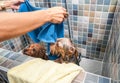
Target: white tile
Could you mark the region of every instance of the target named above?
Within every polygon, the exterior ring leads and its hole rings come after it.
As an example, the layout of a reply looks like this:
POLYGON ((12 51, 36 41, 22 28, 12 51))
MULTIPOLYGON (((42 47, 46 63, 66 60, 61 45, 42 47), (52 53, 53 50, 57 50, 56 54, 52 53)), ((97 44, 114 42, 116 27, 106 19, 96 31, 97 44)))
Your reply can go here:
POLYGON ((79 4, 79 0, 72 0, 72 3, 75 4, 79 4))

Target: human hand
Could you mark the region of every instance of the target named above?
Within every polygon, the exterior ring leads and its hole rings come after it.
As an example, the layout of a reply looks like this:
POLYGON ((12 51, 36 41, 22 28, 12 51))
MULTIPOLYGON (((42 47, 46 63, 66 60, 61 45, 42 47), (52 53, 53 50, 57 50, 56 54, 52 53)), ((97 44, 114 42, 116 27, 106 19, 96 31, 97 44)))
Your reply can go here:
POLYGON ((20 4, 25 1, 23 0, 8 0, 10 1, 5 1, 4 4, 5 4, 5 8, 6 8, 19 9, 20 4))
POLYGON ((54 7, 50 8, 46 10, 48 15, 49 21, 53 23, 60 23, 67 17, 68 13, 67 13, 65 8, 61 7, 54 7))

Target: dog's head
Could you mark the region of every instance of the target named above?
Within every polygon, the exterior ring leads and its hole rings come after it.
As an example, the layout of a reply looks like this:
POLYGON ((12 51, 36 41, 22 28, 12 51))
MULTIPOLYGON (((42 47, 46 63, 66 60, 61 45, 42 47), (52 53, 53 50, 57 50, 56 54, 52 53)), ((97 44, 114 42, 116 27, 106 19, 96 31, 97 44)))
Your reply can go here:
MULTIPOLYGON (((52 55, 57 55, 61 57, 63 61, 68 61, 68 62, 71 62, 71 60, 74 58, 76 60, 78 56, 78 52, 71 40, 67 38, 59 38, 59 39, 57 39, 57 42, 56 42, 50 45, 50 51, 52 55)), ((74 62, 76 62, 75 60, 74 62)), ((73 62, 73 61, 72 61, 73 62)))
POLYGON ((46 54, 46 49, 44 48, 45 47, 39 44, 35 43, 36 44, 32 44, 28 47, 23 50, 23 54, 27 54, 26 55, 38 58, 42 58, 43 59, 48 60, 48 58, 46 54))

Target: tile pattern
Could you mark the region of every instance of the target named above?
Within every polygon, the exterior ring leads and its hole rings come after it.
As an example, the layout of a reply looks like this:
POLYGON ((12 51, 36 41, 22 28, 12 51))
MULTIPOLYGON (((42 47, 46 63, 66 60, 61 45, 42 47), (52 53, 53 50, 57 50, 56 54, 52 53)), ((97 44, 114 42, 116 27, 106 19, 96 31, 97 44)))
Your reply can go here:
MULTIPOLYGON (((86 53, 80 53, 85 55, 81 55, 92 59, 101 60, 102 60, 105 52, 107 43, 108 43, 108 39, 111 28, 112 21, 114 14, 115 9, 117 1, 118 0, 67 0, 67 11, 69 12, 69 16, 70 28, 72 29, 71 34, 72 36, 72 40, 76 46, 77 46, 79 51, 82 52, 84 52, 80 50, 83 49, 84 49, 86 53)), ((47 7, 61 6, 65 7, 65 0, 30 0, 33 5, 37 7, 47 7)), ((65 37, 69 37, 68 28, 68 24, 66 20, 64 21, 65 31, 65 37)))
POLYGON ((1 42, 0 43, 0 48, 7 49, 13 51, 18 52, 24 48, 28 45, 29 45, 30 41, 29 42, 28 36, 24 35, 22 36, 5 41, 1 42))
POLYGON ((119 75, 120 68, 119 66, 120 62, 120 18, 119 20, 120 16, 120 0, 118 0, 118 4, 117 4, 115 13, 114 13, 115 15, 114 16, 113 23, 111 29, 110 35, 108 43, 106 50, 105 55, 103 59, 103 62, 102 75, 107 76, 112 78, 112 83, 120 83, 120 73, 119 75))
MULTIPOLYGON (((26 56, 20 53, 18 53, 10 51, 3 49, 0 48, 0 60, 2 58, 6 59, 4 61, 0 62, 0 73, 2 71, 6 72, 10 69, 18 65, 20 65, 20 64, 32 59, 34 58, 27 56, 26 56)), ((110 80, 112 79, 109 78, 94 74, 87 72, 83 72, 79 74, 72 82, 73 83, 110 83, 110 80)))

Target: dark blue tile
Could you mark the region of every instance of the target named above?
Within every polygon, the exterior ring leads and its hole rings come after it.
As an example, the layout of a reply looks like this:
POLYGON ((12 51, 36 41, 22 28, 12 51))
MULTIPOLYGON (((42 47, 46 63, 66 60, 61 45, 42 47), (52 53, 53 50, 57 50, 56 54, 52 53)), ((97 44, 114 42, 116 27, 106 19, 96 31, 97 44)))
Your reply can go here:
POLYGON ((114 17, 114 13, 109 13, 108 16, 108 18, 113 18, 114 17))
POLYGON ((107 22, 107 24, 112 24, 113 19, 112 21, 112 19, 108 19, 107 22))
POLYGON ((78 15, 78 11, 74 10, 73 11, 73 15, 78 15))
POLYGON ((107 35, 107 37, 110 33, 110 31, 105 31, 105 35, 107 35))
POLYGON ((99 83, 110 83, 110 80, 106 78, 99 77, 99 83))
POLYGON ((39 7, 39 4, 37 3, 34 4, 36 5, 34 6, 39 7))
POLYGON ((111 25, 107 25, 106 28, 106 30, 111 30, 111 25))
POLYGON ((104 40, 108 40, 109 36, 104 36, 104 40))
POLYGON ((10 43, 10 47, 13 49, 16 47, 12 44, 14 43, 10 43))
POLYGON ((96 51, 100 51, 100 48, 96 48, 96 51))
POLYGON ((105 40, 104 39, 103 44, 107 44, 107 42, 109 41, 105 40))
POLYGON ((86 45, 86 41, 83 41, 82 44, 85 45, 86 45))
POLYGON ((78 40, 78 44, 82 44, 82 41, 80 40, 78 40))
POLYGON ((111 0, 104 0, 104 5, 109 5, 111 0))
POLYGON ((92 33, 88 33, 88 37, 92 37, 92 33))
POLYGON ((102 44, 97 44, 97 48, 98 46, 100 49, 101 45, 102 44))
POLYGON ((93 49, 95 52, 96 47, 92 47, 92 51, 93 49))

